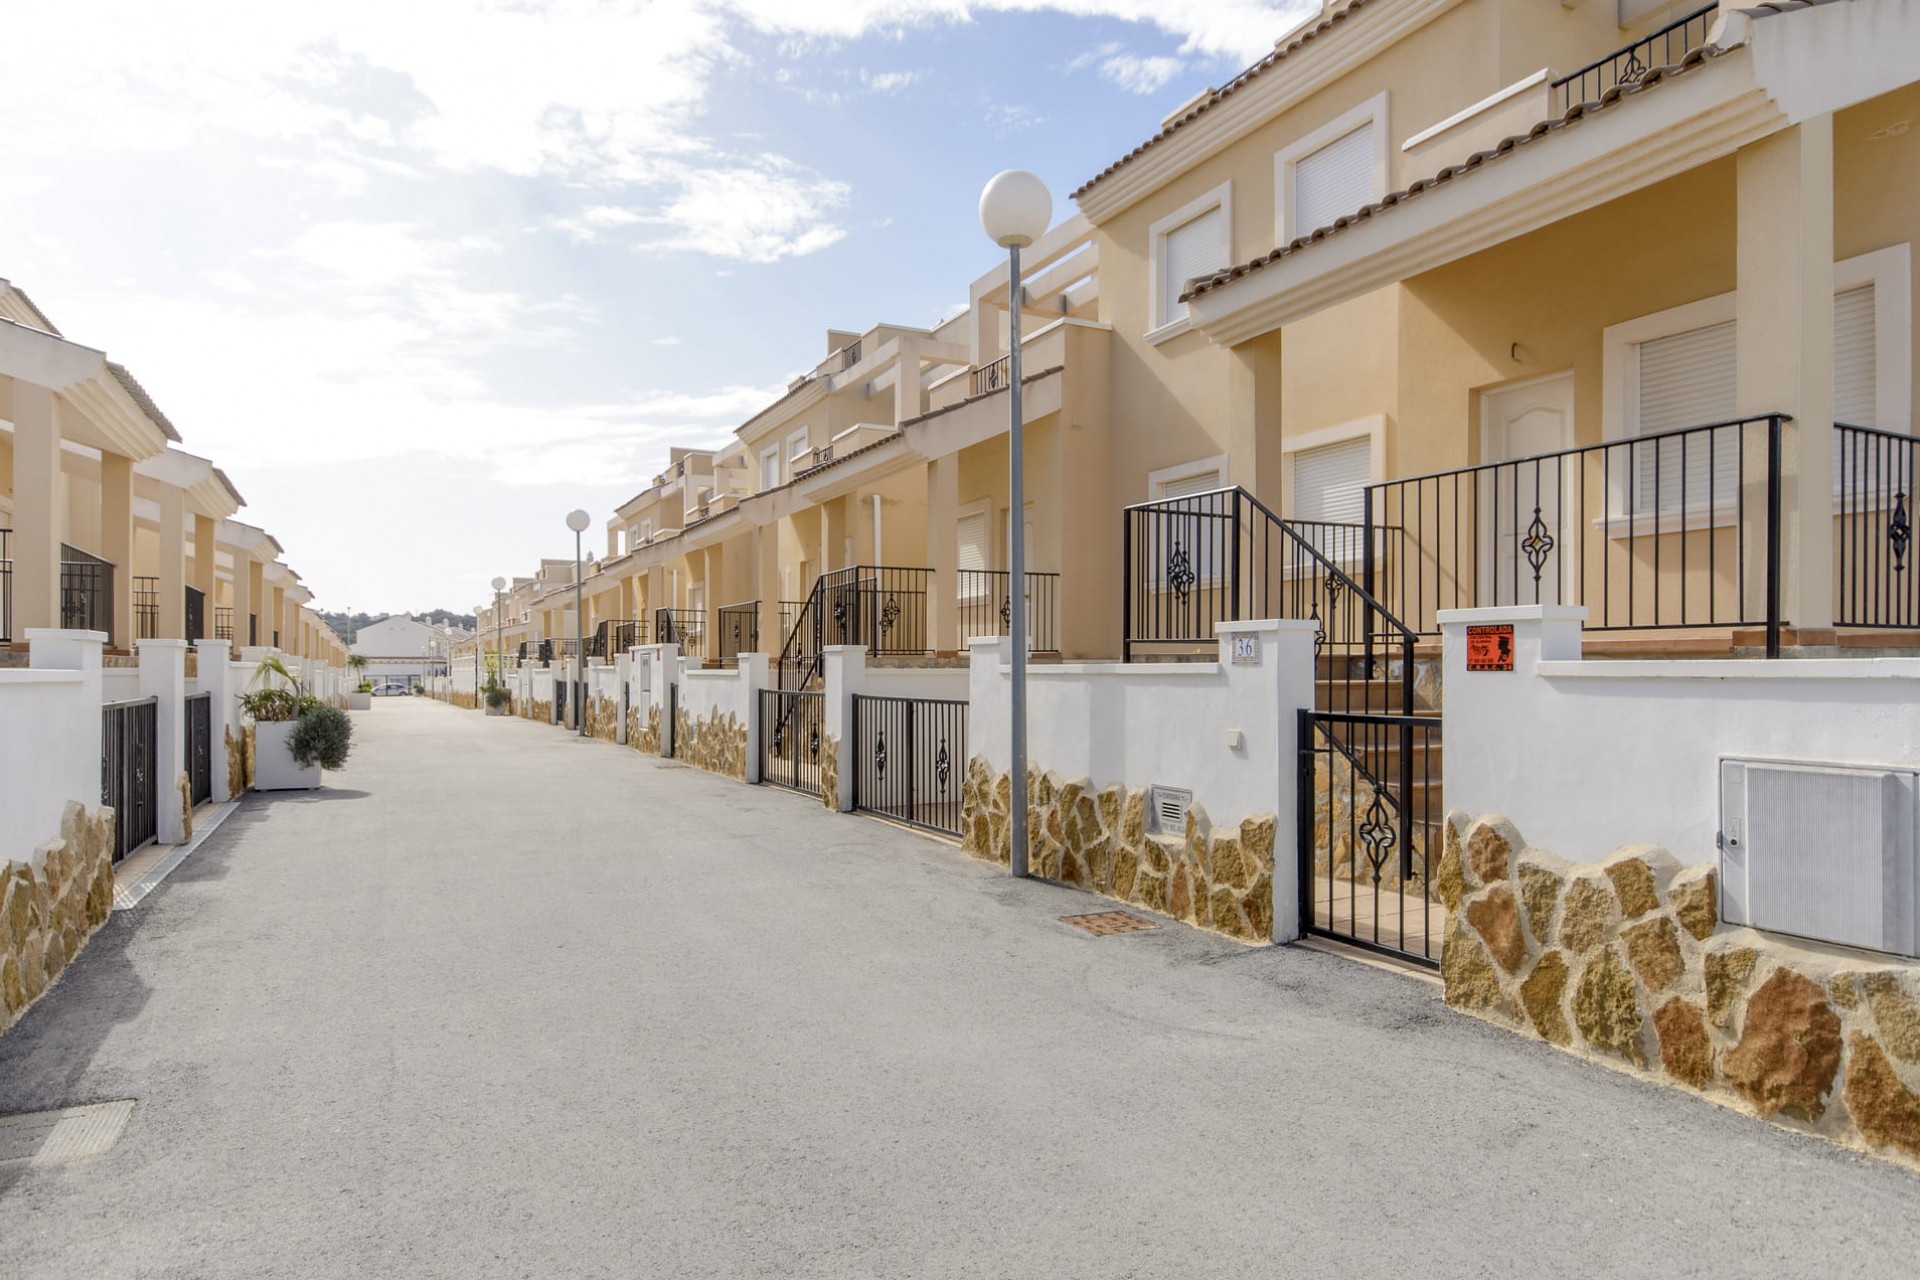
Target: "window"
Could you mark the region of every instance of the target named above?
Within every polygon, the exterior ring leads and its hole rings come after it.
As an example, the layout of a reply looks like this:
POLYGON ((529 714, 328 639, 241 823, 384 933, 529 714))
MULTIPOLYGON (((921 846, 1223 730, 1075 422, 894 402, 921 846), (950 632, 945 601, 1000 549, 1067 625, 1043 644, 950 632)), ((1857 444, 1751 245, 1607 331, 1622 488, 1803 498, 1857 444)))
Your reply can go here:
POLYGON ((1188 330, 1188 308, 1179 299, 1190 279, 1211 274, 1231 264, 1231 183, 1224 184, 1154 223, 1150 231, 1150 341, 1164 341, 1188 330))
MULTIPOLYGON (((1606 438, 1619 439, 1731 420, 1738 417, 1736 295, 1728 293, 1611 327, 1605 331, 1604 413, 1606 438)), ((1911 391, 1909 246, 1903 244, 1834 263, 1834 421, 1906 433, 1911 391)), ((1730 509, 1737 500, 1739 464, 1732 431, 1715 433, 1711 451, 1705 433, 1636 451, 1632 493, 1618 495, 1616 502, 1635 511, 1678 510, 1684 482, 1687 508, 1703 508, 1710 486, 1713 505, 1730 509)), ((1840 492, 1851 466, 1837 433, 1834 444, 1835 491, 1840 492)))
POLYGON ((1299 521, 1350 524, 1359 524, 1364 516, 1365 488, 1372 478, 1372 440, 1364 436, 1352 440, 1299 451, 1292 456, 1291 517, 1299 521))
POLYGON ((1231 494, 1203 497, 1225 488, 1226 456, 1220 455, 1149 473, 1149 493, 1153 501, 1173 504, 1175 515, 1162 526, 1166 546, 1144 548, 1164 585, 1182 569, 1190 571, 1197 582, 1216 582, 1227 557, 1227 545, 1232 533, 1231 494))
POLYGON ((760 455, 760 487, 762 491, 778 488, 781 483, 780 447, 776 445, 765 449, 760 455))
POLYGON ((791 472, 801 470, 805 465, 810 449, 810 436, 808 430, 804 427, 788 435, 786 446, 786 452, 791 472))
POLYGON ((1382 198, 1387 186, 1386 94, 1379 95, 1276 154, 1276 237, 1280 245, 1309 234, 1382 198))
POLYGON ((961 573, 988 571, 991 567, 990 528, 989 511, 984 508, 961 515, 958 522, 957 537, 958 548, 957 567, 961 573))

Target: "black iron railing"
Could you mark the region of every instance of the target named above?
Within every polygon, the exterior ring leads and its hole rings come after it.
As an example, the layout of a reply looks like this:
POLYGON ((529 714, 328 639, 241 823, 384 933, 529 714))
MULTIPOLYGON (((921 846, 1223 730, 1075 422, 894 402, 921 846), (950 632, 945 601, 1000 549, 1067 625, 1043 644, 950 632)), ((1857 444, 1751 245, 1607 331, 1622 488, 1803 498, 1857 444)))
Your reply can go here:
POLYGON ((764 689, 759 692, 758 713, 761 782, 818 796, 822 790, 822 770, 824 693, 781 689, 764 689))
POLYGON ((10 546, 11 529, 0 528, 0 643, 10 643, 13 634, 12 611, 12 564, 10 546))
POLYGON ((704 660, 706 653, 706 630, 703 610, 658 608, 654 611, 653 631, 656 643, 677 645, 683 656, 704 660))
POLYGON ((1690 50, 1705 45, 1720 6, 1710 3, 1662 27, 1639 40, 1552 82, 1553 104, 1562 115, 1576 104, 1598 102, 1607 91, 1617 86, 1638 83, 1653 68, 1678 64, 1690 50))
POLYGON ((821 616, 822 642, 829 645, 858 644, 874 656, 923 654, 930 651, 927 621, 927 595, 932 570, 911 567, 855 566, 821 575, 818 585, 823 612, 821 616))
POLYGON ((230 607, 215 606, 214 615, 214 640, 234 641, 234 609, 230 607))
POLYGON ((628 619, 624 620, 606 619, 598 623, 594 632, 588 639, 588 656, 607 661, 636 645, 647 643, 648 627, 644 620, 628 619))
POLYGON ((159 580, 157 576, 135 575, 132 579, 132 600, 135 618, 135 634, 137 639, 153 639, 159 637, 159 580))
POLYGON ((113 604, 113 578, 115 566, 108 561, 63 544, 61 570, 61 627, 68 629, 94 630, 112 634, 114 613, 113 604))
POLYGON ((759 604, 758 600, 722 607, 718 611, 717 657, 724 662, 736 662, 740 654, 760 653, 759 604))
POLYGON ((185 700, 185 742, 190 791, 190 801, 195 807, 211 800, 213 792, 212 751, 212 693, 189 695, 185 700))
POLYGON ((1687 428, 1368 486, 1365 523, 1376 529, 1360 577, 1417 634, 1438 634, 1437 613, 1447 609, 1521 605, 1581 604, 1588 608, 1587 629, 1639 631, 1732 626, 1766 626, 1770 654, 1778 653, 1781 414, 1687 428))
MULTIPOLYGON (((1358 580, 1359 565, 1341 563, 1320 549, 1336 526, 1284 522, 1244 490, 1236 487, 1128 507, 1123 519, 1123 655, 1126 660, 1217 658, 1217 624, 1240 620, 1287 619, 1317 622, 1323 708, 1346 712, 1380 707, 1410 715, 1414 710, 1414 634, 1358 580)), ((1357 532, 1340 536, 1365 544, 1357 532)))
POLYGON ((854 695, 852 702, 853 756, 853 799, 855 808, 919 827, 955 835, 960 834, 963 783, 967 757, 967 701, 854 695))
POLYGON ((1011 373, 1011 356, 1003 356, 986 364, 972 369, 970 394, 977 396, 1002 389, 1010 385, 1011 373))
POLYGON ((856 340, 842 348, 843 359, 841 366, 842 370, 850 369, 859 363, 862 357, 862 341, 856 340))
MULTIPOLYGON (((961 644, 978 636, 1011 635, 1011 576, 1008 571, 962 570, 957 572, 960 637, 961 644)), ((1028 650, 1038 653, 1058 652, 1058 573, 1027 573, 1028 650)))
POLYGON ((782 602, 784 640, 775 664, 776 685, 781 689, 793 691, 810 690, 822 676, 823 619, 825 612, 822 583, 818 578, 805 602, 782 602))
POLYGON ((194 641, 207 637, 204 629, 205 615, 205 597, 204 593, 188 585, 184 590, 183 610, 185 639, 194 641))
POLYGON ((793 601, 781 600, 778 604, 780 635, 784 637, 792 634, 796 626, 801 613, 806 607, 806 601, 793 601))
POLYGON ((102 803, 115 811, 114 863, 157 837, 157 700, 148 699, 109 704, 102 708, 102 803))
POLYGON ((1834 473, 1835 505, 1835 625, 1843 627, 1920 629, 1920 569, 1914 565, 1913 516, 1917 475, 1916 437, 1846 424, 1835 424, 1834 473))

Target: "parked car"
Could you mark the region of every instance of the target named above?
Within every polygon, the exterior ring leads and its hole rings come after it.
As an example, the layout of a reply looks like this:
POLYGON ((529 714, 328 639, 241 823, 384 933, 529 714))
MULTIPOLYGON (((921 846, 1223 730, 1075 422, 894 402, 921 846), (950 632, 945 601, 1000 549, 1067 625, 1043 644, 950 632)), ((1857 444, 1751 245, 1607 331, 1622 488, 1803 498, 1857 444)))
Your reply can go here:
POLYGON ((377 697, 390 696, 406 696, 412 691, 407 684, 395 682, 387 682, 375 686, 371 695, 377 697))

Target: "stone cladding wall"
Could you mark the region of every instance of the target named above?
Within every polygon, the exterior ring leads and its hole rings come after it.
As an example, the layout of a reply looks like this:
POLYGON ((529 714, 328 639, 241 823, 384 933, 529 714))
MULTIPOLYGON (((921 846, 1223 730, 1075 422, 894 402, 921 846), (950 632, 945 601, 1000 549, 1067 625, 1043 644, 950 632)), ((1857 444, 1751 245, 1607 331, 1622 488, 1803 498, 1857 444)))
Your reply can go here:
MULTIPOLYGON (((1096 789, 1086 778, 1066 780, 1029 766, 1029 866, 1033 874, 1060 881, 1245 942, 1267 942, 1272 938, 1275 819, 1271 814, 1248 817, 1236 827, 1215 829, 1201 806, 1190 807, 1184 837, 1157 835, 1146 830, 1146 788, 1116 784, 1096 789)), ((973 856, 1007 865, 1010 858, 1011 775, 995 772, 982 756, 970 760, 963 795, 963 848, 973 856)))
POLYGON ((469 710, 477 710, 481 708, 481 695, 477 693, 456 690, 450 692, 445 700, 457 708, 469 710))
POLYGON ((89 809, 70 801, 63 816, 60 837, 37 850, 38 867, 24 862, 0 862, 0 1031, 11 1025, 52 984, 109 916, 113 900, 114 813, 106 807, 89 809))
POLYGON ((744 782, 746 771, 747 728, 730 712, 723 716, 718 708, 711 709, 705 718, 697 718, 684 708, 678 710, 676 720, 675 759, 744 782))
POLYGON ((1718 922, 1716 870, 1712 865, 1683 868, 1668 852, 1648 846, 1623 848, 1597 864, 1576 864, 1529 847, 1503 818, 1449 817, 1436 885, 1450 915, 1441 971, 1449 1005, 1592 1059, 1691 1088, 1767 1120, 1920 1167, 1920 964, 1800 942, 1718 922))
POLYGON ((616 701, 595 695, 588 700, 586 729, 589 735, 607 742, 617 741, 620 712, 619 705, 616 701))
POLYGON ((255 729, 251 723, 245 723, 237 735, 230 724, 225 731, 228 769, 229 793, 234 799, 240 796, 252 785, 255 765, 255 729))
POLYGON ((650 755, 658 755, 661 742, 661 712, 658 704, 648 703, 644 721, 642 721, 638 707, 629 710, 628 745, 634 749, 650 755))

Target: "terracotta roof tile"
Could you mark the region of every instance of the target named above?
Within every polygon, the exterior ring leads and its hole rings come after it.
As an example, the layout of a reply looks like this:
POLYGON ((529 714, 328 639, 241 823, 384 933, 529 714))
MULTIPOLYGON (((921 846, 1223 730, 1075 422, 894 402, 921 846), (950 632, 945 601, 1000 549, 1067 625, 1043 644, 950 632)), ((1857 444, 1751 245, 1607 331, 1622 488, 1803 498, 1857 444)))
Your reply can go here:
POLYGON ((175 442, 181 442, 181 436, 143 387, 123 365, 109 360, 107 366, 117 380, 146 415, 161 429, 167 438, 175 442))
MULTIPOLYGON (((1524 134, 1510 136, 1427 179, 1420 180, 1356 211, 1249 261, 1193 281, 1180 300, 1189 300, 1297 253, 1348 228, 1366 222, 1426 192, 1447 185, 1520 148, 1568 128, 1634 94, 1644 92, 1697 67, 1727 51, 1708 44, 1689 51, 1677 64, 1652 68, 1638 81, 1609 87, 1596 102, 1574 104, 1560 116, 1537 123, 1524 134)), ((1780 0, 1786 4, 1831 3, 1835 0, 1780 0)))
POLYGON ((1203 99, 1144 142, 1111 164, 1072 192, 1071 197, 1074 201, 1153 147, 1164 141, 1249 83, 1275 66, 1299 49, 1329 32, 1373 0, 1350 0, 1346 4, 1327 14, 1318 22, 1299 30, 1293 37, 1221 87, 1212 91, 1203 99))

